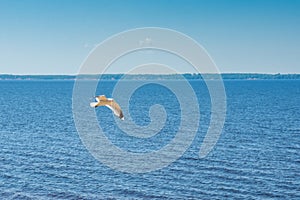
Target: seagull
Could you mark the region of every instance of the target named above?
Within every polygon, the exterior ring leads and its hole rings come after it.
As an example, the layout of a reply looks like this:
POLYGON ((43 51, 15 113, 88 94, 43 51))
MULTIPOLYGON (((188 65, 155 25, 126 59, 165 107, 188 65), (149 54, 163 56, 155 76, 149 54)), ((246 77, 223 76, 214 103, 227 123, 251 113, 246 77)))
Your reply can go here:
POLYGON ((119 105, 113 100, 115 99, 110 98, 106 98, 106 96, 105 95, 101 95, 96 97, 95 98, 96 102, 91 102, 90 105, 92 107, 105 106, 112 110, 115 115, 117 116, 122 120, 124 120, 124 117, 121 109, 119 105))

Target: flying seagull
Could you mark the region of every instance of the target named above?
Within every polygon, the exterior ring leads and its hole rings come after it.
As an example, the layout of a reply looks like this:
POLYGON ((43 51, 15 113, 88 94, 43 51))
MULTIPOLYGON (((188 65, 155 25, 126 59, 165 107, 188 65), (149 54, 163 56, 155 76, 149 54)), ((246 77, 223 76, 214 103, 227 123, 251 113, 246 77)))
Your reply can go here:
POLYGON ((122 120, 124 120, 124 117, 121 109, 119 105, 111 98, 106 98, 106 96, 104 95, 99 96, 95 97, 96 102, 91 102, 90 105, 92 107, 105 106, 112 110, 114 114, 120 118, 122 120))

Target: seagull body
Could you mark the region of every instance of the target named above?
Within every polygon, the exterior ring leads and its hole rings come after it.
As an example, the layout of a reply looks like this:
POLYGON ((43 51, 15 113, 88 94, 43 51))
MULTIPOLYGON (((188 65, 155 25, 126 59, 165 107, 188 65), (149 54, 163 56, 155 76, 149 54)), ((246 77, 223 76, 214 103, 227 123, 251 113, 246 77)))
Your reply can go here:
POLYGON ((106 96, 104 95, 99 96, 95 97, 96 102, 94 102, 90 103, 91 108, 92 107, 105 106, 112 110, 114 114, 120 118, 122 120, 124 120, 124 117, 121 109, 119 105, 111 98, 106 98, 106 96))

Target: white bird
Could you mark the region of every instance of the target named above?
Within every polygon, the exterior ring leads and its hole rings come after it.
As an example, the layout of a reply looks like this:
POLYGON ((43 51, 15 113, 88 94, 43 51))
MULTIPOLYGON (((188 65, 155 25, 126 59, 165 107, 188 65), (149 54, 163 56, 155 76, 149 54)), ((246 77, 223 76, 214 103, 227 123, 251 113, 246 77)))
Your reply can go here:
POLYGON ((121 109, 119 105, 113 100, 115 99, 110 98, 106 98, 106 96, 104 95, 99 96, 95 97, 96 102, 91 102, 90 105, 92 107, 105 106, 112 110, 114 114, 120 118, 122 120, 124 120, 124 117, 121 109))

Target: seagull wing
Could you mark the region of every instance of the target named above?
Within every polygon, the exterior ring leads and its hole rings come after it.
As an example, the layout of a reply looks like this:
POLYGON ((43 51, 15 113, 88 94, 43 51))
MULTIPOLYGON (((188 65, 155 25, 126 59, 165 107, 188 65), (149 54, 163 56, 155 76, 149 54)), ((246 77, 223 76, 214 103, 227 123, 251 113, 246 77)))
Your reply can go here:
POLYGON ((116 116, 117 116, 122 120, 124 120, 124 116, 120 107, 118 103, 116 103, 112 98, 109 103, 105 105, 107 107, 111 109, 116 116))
POLYGON ((103 101, 108 99, 106 97, 105 95, 101 95, 96 97, 95 98, 97 102, 103 101))

